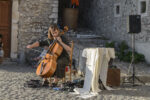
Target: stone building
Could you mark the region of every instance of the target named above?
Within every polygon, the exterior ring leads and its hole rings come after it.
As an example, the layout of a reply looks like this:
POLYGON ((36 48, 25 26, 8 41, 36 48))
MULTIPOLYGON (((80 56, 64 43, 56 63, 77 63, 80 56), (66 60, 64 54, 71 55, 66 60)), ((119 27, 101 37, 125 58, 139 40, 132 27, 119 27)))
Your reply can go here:
MULTIPOLYGON (((48 27, 51 23, 56 23, 60 20, 58 20, 59 16, 62 16, 62 10, 64 6, 65 8, 64 2, 69 1, 67 0, 7 0, 3 1, 0 0, 0 11, 3 12, 0 16, 0 33, 4 35, 3 39, 5 40, 5 46, 4 48, 6 53, 5 57, 18 58, 24 53, 26 45, 38 39, 40 39, 40 37, 45 37, 46 33, 47 33, 48 27)), ((141 16, 142 30, 139 34, 135 34, 136 39, 135 46, 136 50, 141 53, 145 55, 147 61, 150 63, 150 54, 149 52, 150 48, 149 44, 150 40, 150 18, 150 7, 149 0, 78 0, 80 1, 79 12, 79 22, 80 26, 89 28, 95 31, 95 33, 99 35, 103 35, 111 39, 116 41, 120 41, 125 40, 131 47, 131 34, 128 34, 127 29, 127 20, 129 15, 138 14, 142 15, 141 16)))
POLYGON ((5 57, 17 58, 23 56, 25 49, 26 45, 38 39, 43 36, 44 38, 46 34, 49 26, 52 23, 57 23, 58 15, 58 0, 8 0, 2 1, 4 0, 0 1, 0 12, 3 12, 1 13, 0 14, 0 33, 3 34, 3 38, 5 54, 5 57))
POLYGON ((83 22, 80 22, 82 25, 90 28, 96 32, 96 34, 102 34, 107 37, 111 39, 119 42, 125 40, 131 47, 132 41, 132 36, 130 33, 129 35, 127 29, 128 25, 127 23, 128 21, 128 16, 131 15, 137 15, 137 14, 141 15, 141 31, 139 34, 135 34, 135 48, 137 52, 144 54, 146 59, 149 64, 150 62, 150 52, 149 54, 150 46, 149 44, 150 40, 150 4, 149 0, 80 0, 80 20, 83 22))

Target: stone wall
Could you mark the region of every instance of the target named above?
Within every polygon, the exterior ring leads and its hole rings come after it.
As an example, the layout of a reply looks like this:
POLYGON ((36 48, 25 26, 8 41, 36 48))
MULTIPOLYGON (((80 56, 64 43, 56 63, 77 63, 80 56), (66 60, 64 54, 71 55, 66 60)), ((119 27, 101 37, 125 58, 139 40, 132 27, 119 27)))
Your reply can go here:
MULTIPOLYGON (((80 13, 79 17, 80 21, 80 24, 85 27, 85 26, 90 28, 95 31, 96 34, 100 34, 105 36, 112 40, 119 41, 119 42, 125 40, 131 47, 131 42, 132 38, 131 34, 128 34, 127 29, 127 20, 129 15, 139 14, 138 7, 139 9, 139 1, 142 1, 140 0, 100 0, 80 0, 80 13), (115 11, 114 9, 116 4, 119 4, 121 9, 120 8, 121 13, 120 16, 115 17, 115 11)), ((150 3, 149 1, 146 5, 148 5, 148 11, 146 16, 142 16, 141 21, 142 25, 142 29, 141 33, 135 35, 136 41, 136 47, 135 47, 137 51, 145 55, 146 56, 147 54, 148 53, 145 53, 144 49, 140 49, 141 47, 141 46, 137 44, 140 43, 146 44, 149 42, 150 42, 150 3), (137 49, 138 47, 138 51, 137 49)), ((150 57, 145 57, 150 64, 150 59, 149 62, 148 60, 150 57)), ((150 48, 146 48, 149 50, 150 48)), ((149 55, 150 55, 150 53, 148 54, 149 55)), ((150 0, 146 0, 148 1, 150 0)))
POLYGON ((18 44, 18 48, 19 56, 21 59, 23 55, 27 44, 34 42, 41 39, 42 38, 46 38, 49 25, 52 23, 57 23, 58 17, 58 0, 20 0, 19 3, 19 21, 18 44))
POLYGON ((136 6, 132 6, 135 5, 137 2, 137 0, 103 0, 98 0, 90 1, 92 0, 85 1, 87 0, 82 0, 80 3, 80 18, 83 19, 79 22, 83 25, 88 25, 88 27, 94 30, 98 34, 103 34, 107 37, 112 38, 119 41, 119 40, 123 40, 128 39, 129 35, 127 33, 126 26, 127 16, 130 14, 136 14, 136 6), (120 3, 121 5, 121 11, 122 15, 119 17, 115 17, 114 14, 114 7, 115 3, 120 3), (87 2, 87 4, 86 5, 82 2, 87 2), (83 23, 85 24, 82 24, 83 23))
MULTIPOLYGON (((138 14, 138 0, 100 0, 93 0, 95 1, 87 0, 82 0, 80 3, 80 22, 83 26, 87 26, 92 29, 96 31, 97 34, 103 34, 108 37, 113 39, 114 40, 125 40, 127 41, 131 39, 131 35, 127 33, 127 17, 132 14, 138 14), (114 5, 119 3, 121 6, 121 14, 119 17, 115 17, 114 10, 114 5), (83 3, 86 2, 88 3, 83 3)), ((149 26, 150 21, 149 18, 150 20, 149 12, 148 13, 148 15, 143 17, 142 18, 142 31, 140 34, 136 35, 136 40, 140 42, 149 42, 150 40, 149 36, 150 28, 150 24, 149 26)), ((148 11, 149 11, 150 11, 150 7, 148 7, 148 11)))

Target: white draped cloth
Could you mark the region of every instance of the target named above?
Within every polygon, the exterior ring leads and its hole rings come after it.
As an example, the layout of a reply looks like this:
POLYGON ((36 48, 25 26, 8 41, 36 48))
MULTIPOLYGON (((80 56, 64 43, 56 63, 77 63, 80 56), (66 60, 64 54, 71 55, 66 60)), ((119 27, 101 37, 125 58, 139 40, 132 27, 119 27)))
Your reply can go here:
POLYGON ((74 91, 79 94, 86 94, 91 92, 96 93, 102 91, 99 88, 99 84, 98 82, 99 78, 100 78, 104 86, 107 90, 111 90, 111 88, 107 86, 106 85, 107 77, 108 63, 110 59, 111 58, 115 58, 115 53, 114 48, 87 48, 83 50, 82 55, 84 57, 87 59, 86 62, 86 68, 84 84, 83 88, 75 88, 74 91))

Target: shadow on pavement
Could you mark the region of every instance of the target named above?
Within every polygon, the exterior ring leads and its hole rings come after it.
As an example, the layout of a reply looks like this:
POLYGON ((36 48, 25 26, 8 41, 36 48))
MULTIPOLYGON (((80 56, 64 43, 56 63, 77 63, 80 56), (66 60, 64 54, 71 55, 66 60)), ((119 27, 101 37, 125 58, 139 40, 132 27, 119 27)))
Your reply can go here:
POLYGON ((5 70, 5 71, 14 72, 25 73, 32 72, 30 73, 35 73, 36 72, 36 68, 33 68, 32 66, 24 64, 0 64, 0 71, 5 70))

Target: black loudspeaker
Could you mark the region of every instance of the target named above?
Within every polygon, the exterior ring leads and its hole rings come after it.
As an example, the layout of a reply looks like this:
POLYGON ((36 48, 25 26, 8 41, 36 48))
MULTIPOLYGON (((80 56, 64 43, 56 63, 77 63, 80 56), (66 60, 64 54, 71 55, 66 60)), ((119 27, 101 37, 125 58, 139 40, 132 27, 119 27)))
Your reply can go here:
POLYGON ((139 15, 129 15, 129 17, 128 22, 129 20, 128 25, 129 25, 128 28, 128 33, 134 34, 142 32, 141 31, 141 16, 139 15))

